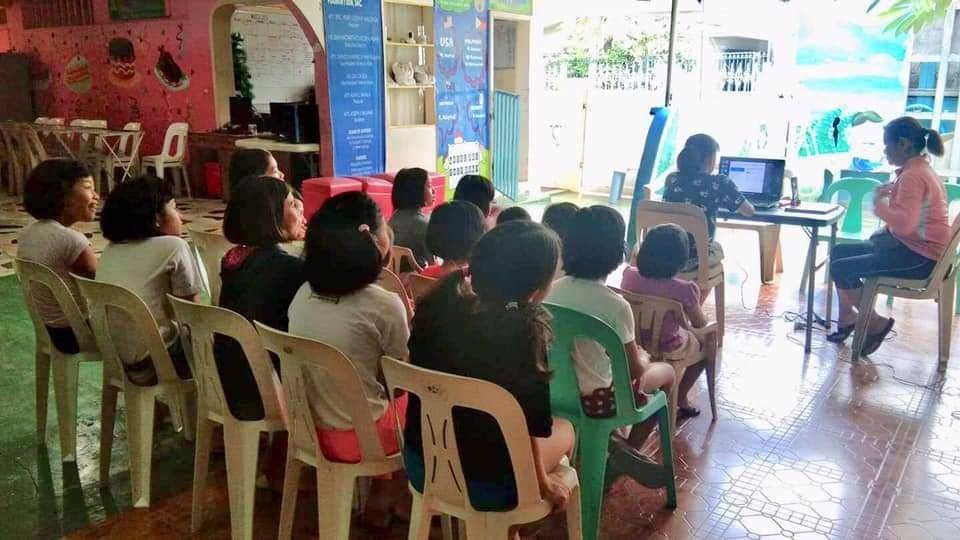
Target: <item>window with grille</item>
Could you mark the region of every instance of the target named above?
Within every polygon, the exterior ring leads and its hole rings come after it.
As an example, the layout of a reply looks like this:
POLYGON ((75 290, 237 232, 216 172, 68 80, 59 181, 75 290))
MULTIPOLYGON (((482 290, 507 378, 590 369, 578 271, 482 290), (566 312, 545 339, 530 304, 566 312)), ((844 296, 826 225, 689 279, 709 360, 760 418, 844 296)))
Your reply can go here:
POLYGON ((94 23, 93 0, 21 0, 24 29, 31 29, 70 26, 89 25, 94 23))

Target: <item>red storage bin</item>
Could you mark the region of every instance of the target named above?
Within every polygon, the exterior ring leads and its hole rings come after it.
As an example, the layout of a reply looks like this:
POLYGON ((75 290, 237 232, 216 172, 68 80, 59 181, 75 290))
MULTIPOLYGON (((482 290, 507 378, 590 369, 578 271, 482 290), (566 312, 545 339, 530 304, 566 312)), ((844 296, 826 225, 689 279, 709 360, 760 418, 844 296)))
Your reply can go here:
POLYGON ((363 191, 363 184, 358 181, 347 178, 324 177, 304 180, 301 187, 304 203, 304 213, 307 220, 321 207, 326 200, 341 193, 353 191, 363 191))
POLYGON ((211 198, 222 196, 222 189, 221 168, 219 163, 209 162, 204 164, 204 169, 206 189, 207 196, 211 198))
POLYGON ((384 219, 389 220, 394 212, 394 208, 392 202, 392 192, 393 184, 389 181, 383 179, 370 176, 351 176, 350 179, 358 181, 363 185, 363 191, 374 200, 380 209, 384 219))
MULTIPOLYGON (((426 210, 429 211, 446 201, 446 176, 431 171, 428 175, 430 183, 434 191, 434 205, 426 210)), ((386 172, 373 175, 373 177, 385 180, 392 183, 396 175, 396 172, 386 172)))

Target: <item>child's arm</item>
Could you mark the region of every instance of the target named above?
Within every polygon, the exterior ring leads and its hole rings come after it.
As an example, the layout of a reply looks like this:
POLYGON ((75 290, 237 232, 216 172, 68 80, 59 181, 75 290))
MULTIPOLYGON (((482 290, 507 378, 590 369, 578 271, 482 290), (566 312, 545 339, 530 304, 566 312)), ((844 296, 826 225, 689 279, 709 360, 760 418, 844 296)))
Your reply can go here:
POLYGON ((699 304, 692 305, 684 305, 684 312, 690 321, 691 325, 695 328, 702 328, 706 326, 708 321, 702 308, 699 304))
POLYGON ((632 378, 636 380, 641 380, 644 372, 645 372, 645 368, 638 345, 635 340, 629 343, 624 345, 626 353, 628 364, 632 378))

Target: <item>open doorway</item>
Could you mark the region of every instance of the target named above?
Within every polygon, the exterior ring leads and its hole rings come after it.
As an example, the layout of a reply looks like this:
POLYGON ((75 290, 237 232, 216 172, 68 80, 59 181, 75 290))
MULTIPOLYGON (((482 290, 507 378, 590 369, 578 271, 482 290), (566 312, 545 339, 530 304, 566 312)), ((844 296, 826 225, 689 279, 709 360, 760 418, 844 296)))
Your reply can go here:
POLYGON ((531 17, 498 11, 490 11, 490 43, 491 67, 490 102, 492 110, 490 129, 493 153, 493 180, 498 190, 515 200, 530 191, 529 158, 531 67, 531 17))

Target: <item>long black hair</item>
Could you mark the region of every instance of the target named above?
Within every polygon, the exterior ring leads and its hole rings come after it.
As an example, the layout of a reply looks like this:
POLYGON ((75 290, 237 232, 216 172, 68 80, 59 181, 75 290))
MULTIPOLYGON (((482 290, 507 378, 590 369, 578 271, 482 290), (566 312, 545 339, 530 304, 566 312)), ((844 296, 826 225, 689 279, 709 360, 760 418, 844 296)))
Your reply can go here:
POLYGON ((885 135, 894 140, 905 139, 910 142, 914 151, 919 154, 925 150, 935 156, 944 156, 944 143, 938 131, 923 127, 918 120, 912 117, 905 116, 892 120, 884 129, 885 135))

